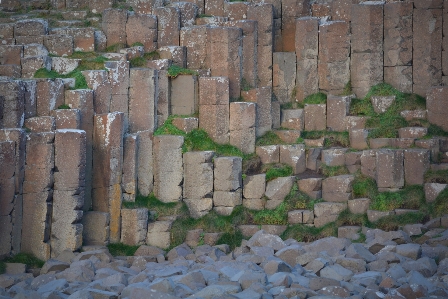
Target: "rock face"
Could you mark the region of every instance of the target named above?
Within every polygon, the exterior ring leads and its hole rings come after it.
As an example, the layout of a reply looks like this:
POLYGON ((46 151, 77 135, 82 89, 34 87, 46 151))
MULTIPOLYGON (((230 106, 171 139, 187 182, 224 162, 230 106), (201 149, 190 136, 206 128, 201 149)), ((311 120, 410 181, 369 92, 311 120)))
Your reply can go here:
MULTIPOLYGON (((230 253, 227 245, 201 245, 191 248, 185 243, 175 247, 167 253, 155 247, 143 245, 136 251, 134 256, 122 257, 112 257, 106 248, 86 250, 81 253, 65 251, 55 258, 48 260, 35 278, 31 273, 25 273, 25 264, 7 263, 6 272, 0 276, 2 298, 31 296, 35 298, 58 297, 79 298, 184 298, 273 298, 286 294, 301 298, 346 298, 350 296, 362 298, 373 296, 388 298, 419 298, 423 296, 434 298, 446 298, 448 294, 448 285, 445 279, 448 260, 446 246, 431 246, 432 242, 441 237, 428 238, 424 244, 412 243, 408 235, 402 231, 366 230, 366 243, 351 243, 348 239, 331 237, 308 243, 300 242, 290 239, 284 241, 279 237, 260 230, 230 253), (375 250, 376 246, 383 246, 382 250, 375 250), (438 266, 434 259, 440 260, 438 266)), ((427 232, 427 236, 441 230, 433 229, 427 232)), ((448 230, 438 234, 446 239, 448 230)))

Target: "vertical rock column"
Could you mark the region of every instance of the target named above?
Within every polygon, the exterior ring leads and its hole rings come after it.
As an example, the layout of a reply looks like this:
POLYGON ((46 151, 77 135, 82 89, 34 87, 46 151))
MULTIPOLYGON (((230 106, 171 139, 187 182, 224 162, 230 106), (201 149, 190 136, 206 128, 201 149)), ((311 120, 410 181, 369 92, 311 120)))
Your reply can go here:
POLYGON ((135 202, 137 191, 137 179, 138 161, 138 157, 139 141, 138 134, 127 134, 124 139, 123 167, 122 185, 123 195, 123 201, 131 202, 135 202))
MULTIPOLYGON (((256 103, 256 127, 255 133, 257 137, 264 135, 266 132, 271 130, 273 126, 273 118, 275 114, 272 108, 272 87, 259 87, 261 88, 254 89, 246 93, 247 97, 245 100, 256 103)), ((280 112, 280 109, 277 110, 280 112)), ((280 118, 280 115, 277 116, 280 118)))
POLYGON ((47 116, 51 115, 51 111, 57 109, 60 105, 64 104, 64 84, 62 79, 40 79, 37 81, 36 94, 36 106, 37 116, 47 116))
POLYGON ((376 156, 376 179, 379 191, 383 191, 396 190, 404 186, 404 155, 402 150, 381 149, 377 151, 376 156))
POLYGON ((83 208, 84 211, 89 211, 92 206, 92 179, 93 157, 93 133, 94 129, 93 92, 92 90, 83 89, 69 90, 65 92, 65 103, 72 108, 80 109, 80 125, 79 129, 86 131, 86 155, 85 178, 85 197, 83 208))
POLYGON ((212 160, 214 156, 214 152, 208 151, 202 152, 188 152, 184 154, 184 174, 183 195, 183 199, 189 208, 190 214, 193 218, 199 218, 207 214, 212 209, 213 203, 212 199, 213 195, 213 164, 212 160))
POLYGON ((93 183, 92 202, 93 210, 110 213, 110 238, 111 242, 120 242, 120 227, 121 223, 120 214, 122 199, 121 181, 122 177, 123 153, 123 130, 124 114, 119 112, 95 115, 94 121, 93 158, 93 183))
POLYGON ((256 114, 256 103, 240 102, 231 102, 230 105, 230 144, 235 146, 240 149, 244 153, 255 153, 255 146, 256 114))
POLYGON ((102 29, 105 34, 107 38, 107 46, 118 44, 126 45, 126 24, 128 16, 128 11, 121 9, 106 9, 102 14, 102 29))
POLYGON ((242 204, 242 159, 239 157, 220 157, 214 159, 214 184, 213 203, 214 209, 218 214, 225 215, 230 215, 232 212, 235 206, 242 204))
POLYGON ((322 23, 319 27, 319 44, 318 67, 319 89, 332 94, 340 94, 350 79, 350 27, 348 22, 340 21, 322 23))
POLYGON ((228 78, 222 77, 199 77, 199 127, 205 130, 214 141, 221 144, 229 143, 229 82, 228 78))
POLYGON ((21 248, 23 252, 31 253, 42 260, 46 260, 50 258, 50 232, 53 191, 54 149, 54 132, 45 132, 43 133, 32 133, 27 136, 26 146, 25 175, 23 187, 23 214, 22 237, 21 248))
POLYGON ((4 128, 20 128, 23 126, 25 118, 25 90, 23 86, 22 81, 16 80, 0 80, 0 96, 3 100, 3 106, 1 110, 4 112, 0 116, 0 125, 4 128))
POLYGON ((82 72, 87 82, 88 87, 93 90, 93 106, 95 114, 102 114, 110 112, 111 104, 111 92, 112 94, 111 84, 109 80, 109 75, 108 71, 102 70, 88 70, 82 72))
POLYGON ((158 7, 153 10, 153 14, 157 16, 157 20, 158 38, 157 43, 158 47, 171 46, 179 46, 180 19, 180 12, 178 8, 174 7, 158 7))
POLYGON ((148 196, 153 190, 153 133, 148 130, 144 131, 137 132, 138 139, 137 166, 137 189, 140 194, 144 196, 148 196))
POLYGON ((296 55, 292 52, 274 52, 273 55, 273 91, 275 96, 280 103, 288 103, 295 100, 294 91, 296 79, 296 55))
POLYGON ((24 130, 20 129, 5 129, 0 131, 1 157, 0 165, 2 165, 2 173, 0 176, 0 216, 2 225, 0 227, 0 255, 12 253, 17 255, 21 250, 22 221, 23 213, 23 185, 25 165, 25 155, 26 135, 24 130), (11 170, 11 163, 14 163, 12 173, 11 170), (11 143, 13 147, 11 150, 11 143))
POLYGON ((83 214, 82 208, 84 204, 85 188, 86 148, 86 132, 81 130, 67 129, 63 129, 55 131, 55 164, 54 183, 53 206, 51 229, 51 256, 56 257, 64 250, 68 249, 72 251, 79 249, 82 245, 82 237, 83 227, 81 221, 83 214))
POLYGON ((204 69, 208 68, 207 53, 207 47, 203 46, 207 44, 208 26, 193 26, 191 27, 185 27, 180 30, 180 45, 187 48, 187 68, 192 69, 204 69))
POLYGON ((413 3, 403 2, 393 2, 384 4, 384 81, 390 84, 394 87, 403 92, 412 93, 412 52, 413 34, 412 30, 413 12, 413 3))
POLYGON ((143 44, 145 52, 151 52, 157 50, 158 46, 157 41, 158 36, 157 27, 157 17, 149 14, 130 13, 127 20, 126 27, 126 34, 127 44, 130 46, 135 43, 138 42, 143 44))
POLYGON ((242 70, 242 59, 241 55, 242 47, 242 31, 240 28, 224 27, 212 27, 208 29, 208 52, 209 66, 211 70, 211 75, 215 77, 218 76, 228 77, 229 81, 229 94, 231 98, 238 98, 240 95, 240 89, 242 70))
POLYGON ((263 4, 259 5, 252 5, 248 7, 247 19, 257 21, 258 25, 258 39, 257 54, 258 76, 258 86, 264 87, 268 86, 272 86, 272 60, 274 33, 274 21, 273 17, 274 13, 274 9, 272 4, 263 4))
POLYGON ((127 132, 129 115, 128 110, 129 110, 128 103, 130 80, 130 70, 129 61, 105 61, 105 67, 108 71, 108 78, 110 83, 111 89, 110 111, 115 112, 115 111, 124 113, 125 121, 125 132, 127 132))
MULTIPOLYGON (((442 9, 437 6, 433 7, 430 4, 429 7, 419 8, 422 4, 418 4, 413 12, 413 92, 425 97, 427 90, 432 86, 439 86, 442 82, 442 58, 441 54, 442 46, 442 9)), ((435 3, 441 1, 435 1, 435 3)))
POLYGON ((309 95, 319 92, 318 71, 318 40, 319 20, 318 18, 304 17, 296 20, 295 43, 295 49, 297 64, 296 79, 296 101, 301 102, 309 95))
POLYGON ((161 201, 166 203, 171 202, 176 202, 182 199, 183 164, 182 157, 182 147, 184 140, 183 136, 167 135, 161 135, 157 136, 154 136, 153 143, 154 167, 154 195, 161 201))
POLYGON ((296 18, 303 17, 309 15, 310 7, 310 0, 282 0, 282 52, 294 52, 295 50, 296 21, 296 18))
POLYGON ((366 3, 352 6, 351 23, 351 76, 350 78, 353 91, 359 98, 363 98, 367 93, 371 86, 383 82, 383 5, 380 1, 379 4, 366 3))

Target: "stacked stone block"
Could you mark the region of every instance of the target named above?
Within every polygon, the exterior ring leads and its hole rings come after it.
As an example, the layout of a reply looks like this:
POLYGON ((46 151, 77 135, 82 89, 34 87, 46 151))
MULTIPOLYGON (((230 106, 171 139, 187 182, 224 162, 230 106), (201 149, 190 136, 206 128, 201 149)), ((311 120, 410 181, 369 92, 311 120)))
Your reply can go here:
POLYGON ((82 237, 83 227, 81 221, 83 214, 83 210, 85 191, 86 147, 86 132, 81 130, 65 129, 55 131, 55 160, 54 165, 57 170, 54 174, 53 199, 53 205, 51 227, 51 256, 56 257, 63 251, 67 249, 73 251, 79 249, 82 245, 82 237))
POLYGON ((123 163, 123 127, 124 117, 123 113, 114 112, 106 114, 98 114, 94 116, 93 160, 93 165, 92 206, 94 211, 100 211, 110 214, 110 238, 111 242, 119 242, 120 238, 120 214, 122 199, 122 191, 121 186, 123 163))
POLYGON ((148 226, 148 210, 145 208, 140 208, 136 209, 121 209, 121 221, 122 219, 121 227, 121 243, 128 245, 140 245, 145 244, 148 226))
MULTIPOLYGON (((56 51, 68 54, 72 51, 81 51, 88 52, 95 51, 95 30, 89 27, 85 28, 80 28, 64 27, 62 28, 54 28, 50 30, 50 34, 47 38, 52 39, 51 43, 54 47, 52 51, 56 51), (68 38, 64 39, 59 39, 59 36, 71 36, 73 39, 68 38), (62 45, 62 40, 64 42, 62 45)), ((111 42, 113 42, 112 37, 115 33, 113 32, 108 33, 111 37, 111 42)), ((103 30, 106 31, 105 27, 103 27, 103 30)), ((103 22, 103 26, 107 26, 104 24, 103 22)))
POLYGON ((180 45, 186 47, 187 51, 187 68, 192 69, 206 69, 208 61, 207 58, 207 47, 203 47, 206 45, 207 41, 208 30, 206 26, 193 26, 191 27, 185 27, 180 30, 180 45))
POLYGON ((170 110, 173 115, 189 115, 194 114, 198 112, 198 104, 199 98, 198 83, 198 76, 194 75, 180 75, 175 78, 170 80, 171 81, 170 102, 170 110))
POLYGON ((154 176, 154 195, 161 201, 166 203, 171 202, 176 202, 182 199, 183 164, 182 155, 182 147, 184 140, 182 136, 164 135, 159 135, 154 137, 153 142, 154 176))
POLYGON ((239 157, 220 157, 214 159, 214 183, 213 202, 214 210, 221 215, 230 215, 235 207, 242 204, 242 159, 239 157))
POLYGON ((225 77, 199 77, 199 128, 204 129, 215 142, 222 144, 229 143, 229 80, 225 77))
POLYGON ((383 82, 383 3, 368 2, 352 6, 351 21, 351 65, 350 80, 353 91, 359 98, 363 98, 367 93, 371 86, 383 82))
POLYGON ((128 17, 128 13, 127 10, 119 9, 106 9, 102 14, 102 28, 107 38, 107 46, 118 44, 126 45, 127 38, 126 35, 126 25, 128 17))
POLYGON ((240 149, 244 153, 251 153, 255 152, 255 138, 256 134, 255 130, 256 124, 256 104, 248 102, 231 102, 230 105, 230 144, 235 146, 240 149))
POLYGON ((296 83, 296 55, 292 52, 273 52, 273 92, 277 100, 281 103, 287 103, 295 100, 294 95, 294 91, 296 83))
POLYGON ((295 43, 295 49, 297 64, 296 79, 296 101, 301 102, 309 95, 312 94, 317 93, 319 89, 318 72, 318 59, 319 45, 318 41, 319 19, 315 18, 305 17, 296 20, 295 43))
POLYGON ((278 109, 277 113, 273 107, 272 96, 272 87, 261 87, 246 92, 242 91, 242 95, 245 100, 256 103, 256 136, 258 137, 263 135, 269 131, 273 128, 273 119, 275 115, 278 114, 278 118, 280 118, 280 109, 278 109))
POLYGON ((180 10, 176 7, 158 7, 153 10, 153 14, 157 16, 157 31, 158 29, 157 38, 157 43, 158 47, 171 46, 179 46, 179 37, 181 25, 180 18, 180 10))
POLYGON ((183 175, 184 179, 183 188, 183 199, 189 208, 190 214, 193 218, 199 218, 207 214, 213 208, 213 170, 214 172, 213 164, 214 152, 208 151, 203 152, 188 152, 183 155, 184 165, 184 171, 183 175))
POLYGON ((42 133, 32 133, 27 136, 26 147, 25 174, 23 188, 23 217, 22 232, 21 251, 34 254, 38 258, 45 260, 50 258, 50 233, 53 192, 52 188, 54 180, 53 174, 54 168, 54 141, 55 135, 52 131, 42 133))
POLYGON ((296 19, 302 17, 309 15, 310 5, 310 0, 282 0, 281 3, 281 27, 282 47, 282 51, 287 52, 294 52, 295 48, 296 22, 296 19))
POLYGON ((139 134, 129 134, 124 137, 123 146, 123 173, 121 182, 123 194, 123 201, 130 202, 135 202, 137 191, 138 158, 139 146, 139 134))
POLYGON ((134 13, 130 13, 127 20, 126 25, 126 43, 130 46, 137 42, 142 43, 144 47, 145 52, 151 52, 157 50, 158 46, 157 40, 158 42, 157 20, 156 16, 151 15, 147 14, 134 13))
POLYGON ((0 126, 3 128, 20 128, 24 125, 25 113, 25 89, 21 81, 17 80, 0 80, 0 97, 3 101, 2 109, 2 114, 0 120, 0 126))
POLYGON ((243 189, 243 206, 249 209, 254 210, 262 210, 264 207, 265 201, 263 198, 266 186, 266 174, 258 174, 256 175, 247 176, 243 181, 244 188, 243 189))
POLYGON ((385 191, 390 190, 395 190, 404 186, 404 171, 403 158, 404 160, 403 150, 381 149, 376 152, 376 179, 379 190, 385 191))
POLYGON ((412 54, 413 34, 412 30, 413 14, 413 3, 405 2, 393 2, 384 4, 384 80, 402 92, 412 93, 412 54))
POLYGON ((345 86, 350 81, 350 26, 348 22, 340 21, 332 21, 319 25, 319 42, 318 67, 319 89, 331 94, 341 94, 345 86))
POLYGON ((278 148, 280 148, 280 163, 282 163, 291 166, 294 174, 298 174, 303 173, 306 169, 306 159, 305 144, 294 144, 292 145, 282 145, 278 148))
POLYGON ((128 104, 130 81, 130 66, 128 61, 106 61, 105 66, 108 72, 108 79, 110 83, 111 93, 110 103, 109 110, 112 112, 123 112, 125 117, 125 131, 127 131, 129 119, 129 109, 128 104))

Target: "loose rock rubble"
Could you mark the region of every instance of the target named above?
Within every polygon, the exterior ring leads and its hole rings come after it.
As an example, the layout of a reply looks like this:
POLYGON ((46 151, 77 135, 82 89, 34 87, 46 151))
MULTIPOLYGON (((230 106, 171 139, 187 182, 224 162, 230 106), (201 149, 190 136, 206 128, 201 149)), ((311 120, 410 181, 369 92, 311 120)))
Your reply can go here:
MULTIPOLYGON (((448 298, 448 230, 441 228, 432 228, 413 242, 408 234, 403 230, 386 232, 378 229, 365 230, 366 243, 351 243, 350 239, 329 237, 309 243, 299 242, 292 239, 285 240, 261 230, 231 252, 228 245, 202 245, 192 249, 184 243, 167 252, 152 246, 142 245, 132 257, 112 257, 107 248, 85 247, 82 253, 63 251, 57 258, 48 260, 42 268, 25 271, 25 264, 7 264, 7 273, 0 276, 0 298, 104 299, 177 298, 239 298, 243 299, 294 298, 334 299, 339 298, 385 298, 389 299, 412 298, 448 298)), ((425 226, 415 225, 424 230, 425 226)), ((409 225, 405 230, 413 229, 409 225)))

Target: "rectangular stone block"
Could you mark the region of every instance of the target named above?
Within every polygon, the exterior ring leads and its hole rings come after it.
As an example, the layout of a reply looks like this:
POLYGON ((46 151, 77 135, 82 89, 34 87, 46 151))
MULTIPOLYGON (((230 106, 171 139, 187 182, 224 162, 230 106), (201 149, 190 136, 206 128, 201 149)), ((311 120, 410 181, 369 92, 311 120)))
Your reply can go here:
POLYGON ((296 19, 300 17, 304 17, 309 15, 310 5, 310 0, 281 0, 282 6, 282 50, 286 52, 293 52, 295 49, 296 19))
POLYGON ((302 109, 284 109, 282 110, 281 119, 281 127, 284 128, 293 130, 297 130, 299 131, 304 130, 304 110, 302 109))
POLYGON ((11 252, 11 243, 12 227, 11 216, 7 215, 8 216, 0 216, 0 223, 1 227, 0 232, 0 258, 4 258, 9 256, 11 252))
POLYGON ((48 31, 48 24, 47 20, 41 19, 24 19, 16 22, 14 26, 14 37, 23 36, 37 36, 46 35, 48 31))
POLYGON ((306 157, 305 146, 302 144, 296 144, 292 145, 279 145, 280 153, 280 163, 282 163, 291 166, 294 174, 300 174, 306 170, 306 157))
POLYGON ((219 16, 223 17, 225 16, 224 5, 225 1, 223 0, 209 0, 205 1, 205 14, 215 16, 219 16))
POLYGON ((286 103, 290 102, 294 100, 293 98, 296 79, 296 55, 291 52, 274 52, 273 55, 273 92, 278 101, 282 103, 286 103))
POLYGON ((243 189, 243 194, 246 199, 261 199, 263 196, 265 191, 266 185, 266 183, 265 174, 258 174, 256 175, 246 176, 243 181, 244 188, 243 189))
POLYGON ((199 105, 229 105, 229 81, 227 77, 199 77, 199 105))
POLYGON ((446 119, 446 115, 448 107, 448 97, 447 99, 448 91, 448 87, 434 87, 428 88, 427 99, 427 105, 428 121, 433 124, 439 126, 445 130, 448 130, 448 125, 446 119))
POLYGON ((214 207, 234 207, 242 204, 242 194, 241 189, 237 189, 239 190, 233 192, 223 191, 215 191, 213 194, 213 203, 214 207))
POLYGON ((242 187, 242 159, 239 157, 219 157, 214 159, 214 191, 227 191, 232 192, 237 190, 242 187))
POLYGON ((177 1, 171 4, 172 6, 177 8, 179 10, 180 20, 180 27, 186 27, 195 25, 195 21, 198 14, 199 9, 198 6, 190 1, 184 1, 186 2, 181 1, 177 2, 177 1))
POLYGON ((21 63, 21 58, 23 58, 23 45, 0 45, 0 58, 1 64, 6 65, 12 64, 15 65, 20 65, 21 63))
POLYGON ((129 129, 130 133, 147 130, 153 131, 156 125, 155 120, 156 113, 157 88, 157 83, 158 77, 157 70, 141 68, 132 68, 130 74, 129 106, 129 129))
POLYGON ((184 46, 166 46, 164 47, 160 47, 158 50, 159 56, 160 54, 160 59, 168 59, 172 60, 173 65, 176 65, 180 67, 185 68, 187 67, 187 48, 184 46))
POLYGON ((424 178, 425 172, 429 169, 430 163, 430 151, 425 149, 405 149, 404 152, 404 169, 405 181, 406 185, 420 185, 424 184, 424 178))
POLYGON ((198 84, 198 77, 194 75, 180 75, 175 78, 171 80, 171 113, 175 115, 190 115, 198 112, 198 108, 199 97, 198 84))
POLYGON ((171 81, 168 75, 166 70, 158 70, 158 91, 157 106, 156 111, 157 109, 157 126, 162 125, 166 120, 170 114, 171 104, 170 105, 171 99, 171 81))
POLYGON ((327 22, 319 26, 319 44, 318 67, 319 89, 323 90, 329 93, 336 94, 340 94, 343 90, 345 86, 350 79, 350 57, 350 38, 349 34, 350 28, 349 23, 341 21, 335 21, 333 22, 327 22))
POLYGON ((261 87, 272 86, 272 63, 273 43, 274 23, 273 18, 274 12, 274 8, 272 4, 261 4, 259 5, 249 6, 247 15, 247 19, 257 21, 258 23, 258 39, 257 56, 258 68, 259 86, 261 87))
POLYGON ((111 85, 109 79, 109 73, 104 70, 89 70, 87 71, 82 71, 87 83, 88 87, 94 91, 93 96, 93 104, 95 113, 99 114, 110 113, 111 95, 112 90, 111 85))
POLYGON ((352 89, 354 93, 357 97, 361 98, 365 97, 371 86, 373 86, 383 82, 384 75, 382 66, 383 64, 383 55, 382 50, 381 52, 367 53, 351 53, 351 79, 352 89))
POLYGON ((325 201, 332 202, 345 202, 352 199, 352 184, 354 179, 354 175, 341 175, 327 178, 322 181, 322 197, 325 201))
POLYGON ((208 30, 208 65, 211 69, 211 75, 215 77, 218 76, 228 77, 229 81, 229 94, 231 98, 238 98, 240 95, 240 90, 242 67, 242 59, 241 55, 242 47, 242 31, 240 28, 220 27, 210 27, 208 30))
POLYGON ((304 111, 304 130, 309 131, 314 131, 325 130, 327 126, 326 123, 326 105, 324 104, 305 104, 304 111))
POLYGON ((43 116, 39 117, 34 117, 26 119, 24 125, 26 128, 30 130, 30 132, 37 133, 46 132, 50 132, 55 130, 55 120, 53 117, 49 116, 43 116))
POLYGON ((413 83, 413 66, 395 66, 393 67, 384 67, 384 81, 391 85, 402 92, 408 93, 412 93, 413 83))
POLYGON ((229 105, 199 105, 199 128, 204 129, 213 140, 218 143, 223 144, 229 143, 229 105))
POLYGON ((379 149, 376 154, 376 179, 378 188, 400 188, 404 186, 404 173, 403 158, 404 160, 403 150, 379 149))
POLYGON ((102 14, 102 29, 105 34, 107 38, 107 47, 115 44, 121 44, 126 45, 126 25, 128 17, 128 13, 127 10, 121 9, 106 9, 102 14))
POLYGON ((44 133, 32 133, 27 136, 26 147, 26 157, 25 174, 23 188, 23 193, 37 193, 46 191, 51 189, 53 184, 54 154, 54 133, 50 132, 44 133))
POLYGON ((81 113, 79 109, 56 109, 51 112, 51 114, 55 121, 55 129, 80 129, 81 123, 81 113))
POLYGON ((208 31, 206 26, 194 26, 190 27, 185 27, 180 30, 180 46, 186 47, 187 51, 187 68, 192 69, 203 69, 207 68, 207 47, 203 46, 207 44, 207 35, 208 31))
POLYGON ((255 127, 256 123, 256 104, 248 102, 231 102, 230 105, 230 131, 235 130, 241 130, 255 127))
POLYGON ((137 209, 122 209, 121 214, 122 223, 121 238, 121 243, 132 246, 145 244, 147 232, 148 224, 148 210, 145 208, 141 208, 137 209))
POLYGON ((266 146, 257 146, 256 149, 256 153, 260 158, 260 159, 263 164, 278 163, 280 158, 279 145, 270 145, 266 146))
POLYGON ((137 134, 131 134, 124 137, 123 160, 123 172, 122 179, 123 201, 131 202, 135 202, 137 191, 137 179, 138 157, 139 139, 137 134))
POLYGON ((158 40, 157 38, 158 47, 171 46, 179 46, 180 26, 180 12, 178 8, 174 7, 158 7, 153 10, 153 14, 157 16, 158 40))
POLYGON ((153 142, 152 140, 153 136, 151 131, 145 130, 147 131, 141 131, 137 133, 139 141, 138 151, 137 156, 138 161, 137 166, 137 189, 140 194, 144 196, 148 196, 152 192, 153 188, 153 142))
POLYGON ((234 146, 241 150, 243 153, 247 153, 247 154, 256 152, 255 151, 255 146, 256 136, 255 127, 251 127, 253 128, 249 128, 238 130, 231 130, 230 132, 230 136, 229 143, 234 146))
POLYGON ((157 50, 158 46, 157 23, 157 17, 153 15, 148 14, 136 13, 129 13, 125 27, 126 35, 126 44, 130 46, 137 42, 142 43, 144 47, 145 52, 151 52, 157 50))
POLYGON ((94 211, 88 211, 83 214, 82 222, 83 228, 83 242, 85 245, 104 246, 109 243, 109 238, 110 226, 109 228, 110 220, 110 215, 109 213, 94 211))
POLYGON ((21 248, 23 252, 34 254, 37 258, 45 260, 50 258, 50 235, 52 202, 52 191, 42 191, 44 192, 24 194, 23 203, 23 220, 22 233, 21 248))
POLYGON ((4 128, 20 128, 23 126, 25 117, 25 89, 21 81, 17 80, 0 80, 0 97, 3 98, 3 109, 2 118, 0 118, 0 125, 4 128))
POLYGON ((247 100, 256 103, 256 136, 258 137, 263 135, 269 131, 273 128, 273 115, 276 115, 273 111, 272 98, 272 87, 261 87, 249 92, 254 93, 254 96, 247 100))
POLYGON ((345 118, 349 113, 351 98, 346 96, 338 97, 340 96, 331 96, 331 95, 327 97, 327 127, 334 131, 338 131, 341 132, 346 130, 345 118))
MULTIPOLYGON (((62 28, 55 28, 50 30, 50 35, 58 35, 71 36, 73 39, 73 51, 91 52, 95 51, 95 32, 94 28, 89 27, 85 28, 80 28, 64 27, 62 28)), ((70 48, 70 38, 64 38, 64 45, 63 47, 67 52, 70 48)), ((62 44, 57 45, 58 52, 63 50, 59 50, 62 44)))
POLYGON ((427 91, 430 86, 437 86, 441 84, 442 80, 442 68, 440 51, 442 47, 442 9, 414 9, 413 14, 413 92, 425 97, 427 91))
POLYGON ((184 154, 184 172, 183 197, 189 199, 211 198, 213 194, 213 164, 212 160, 214 157, 214 152, 208 151, 203 152, 188 152, 184 154))
POLYGON ((0 24, 0 35, 2 35, 3 39, 7 39, 15 37, 14 36, 14 24, 12 23, 4 23, 0 24))
POLYGON ((22 77, 21 66, 22 65, 14 65, 11 64, 7 65, 0 65, 0 76, 10 77, 14 78, 18 78, 22 77))
POLYGON ((25 118, 28 118, 33 117, 37 115, 37 84, 36 80, 23 80, 22 82, 24 89, 24 98, 25 104, 24 102, 25 108, 24 106, 25 112, 25 118))

